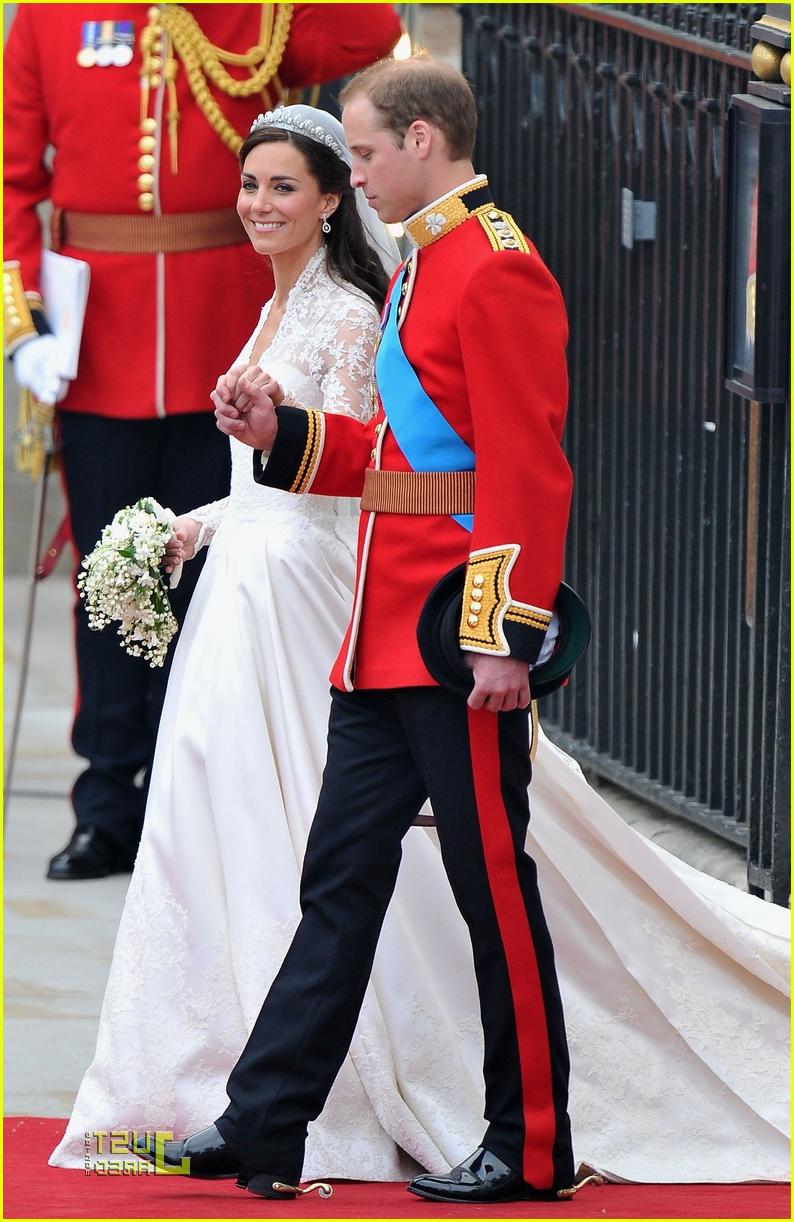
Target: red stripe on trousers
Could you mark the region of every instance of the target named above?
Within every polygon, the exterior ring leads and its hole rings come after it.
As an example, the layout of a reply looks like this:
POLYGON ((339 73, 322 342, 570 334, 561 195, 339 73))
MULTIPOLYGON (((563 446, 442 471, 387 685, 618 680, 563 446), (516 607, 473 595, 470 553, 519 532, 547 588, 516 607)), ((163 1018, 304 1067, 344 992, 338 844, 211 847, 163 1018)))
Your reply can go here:
POLYGON ((552 1187, 554 1176, 552 1154, 556 1133, 556 1124, 546 1015, 533 939, 519 882, 514 845, 502 794, 497 714, 484 710, 467 710, 475 793, 488 879, 505 954, 515 1016, 521 1077, 522 1101, 525 1130, 522 1175, 536 1189, 552 1187))

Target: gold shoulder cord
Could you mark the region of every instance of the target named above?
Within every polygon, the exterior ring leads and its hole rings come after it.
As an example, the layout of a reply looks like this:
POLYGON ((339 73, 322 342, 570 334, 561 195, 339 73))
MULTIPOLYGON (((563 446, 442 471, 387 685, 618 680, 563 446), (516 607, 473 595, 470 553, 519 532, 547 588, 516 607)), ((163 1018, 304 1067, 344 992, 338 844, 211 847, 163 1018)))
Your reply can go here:
POLYGON ((143 58, 141 74, 141 127, 148 132, 153 121, 148 116, 150 88, 156 88, 165 79, 169 97, 168 125, 172 172, 177 173, 177 132, 179 117, 176 100, 175 82, 178 69, 177 56, 181 59, 194 99, 210 125, 229 149, 236 155, 244 139, 228 121, 210 92, 208 81, 230 97, 248 97, 261 92, 272 82, 283 92, 276 74, 282 60, 288 40, 294 4, 262 4, 259 43, 241 55, 213 45, 202 30, 197 20, 178 3, 149 9, 149 25, 142 31, 140 42, 143 58), (230 75, 223 64, 248 68, 251 75, 249 80, 239 80, 230 75))

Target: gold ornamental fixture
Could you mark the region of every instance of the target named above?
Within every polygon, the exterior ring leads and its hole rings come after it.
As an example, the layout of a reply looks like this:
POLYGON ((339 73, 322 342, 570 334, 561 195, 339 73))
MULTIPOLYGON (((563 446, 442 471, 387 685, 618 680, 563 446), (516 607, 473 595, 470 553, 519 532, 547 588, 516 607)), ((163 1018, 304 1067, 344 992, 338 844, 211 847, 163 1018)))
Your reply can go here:
POLYGON ((781 49, 759 41, 753 48, 751 56, 752 70, 759 79, 768 82, 775 82, 781 79, 780 70, 783 53, 781 49))
MULTIPOLYGON (((273 82, 281 96, 283 92, 277 74, 288 40, 294 4, 262 4, 258 43, 243 54, 235 53, 212 44, 197 21, 182 5, 173 3, 148 9, 149 22, 140 35, 142 57, 141 80, 141 138, 139 145, 142 162, 151 156, 157 124, 149 115, 150 93, 165 81, 168 94, 167 119, 172 172, 179 170, 177 149, 179 116, 175 84, 181 59, 195 101, 210 125, 230 151, 236 154, 244 139, 228 121, 210 92, 210 83, 227 96, 238 98, 254 96, 273 82), (238 79, 232 76, 224 65, 249 69, 249 79, 238 79)), ((144 212, 151 209, 150 192, 143 189, 138 202, 144 212)), ((138 164, 144 173, 151 167, 138 164)))
POLYGON ((766 11, 751 27, 750 33, 753 43, 751 54, 751 62, 754 78, 748 84, 748 93, 790 108, 790 67, 791 26, 789 6, 773 5, 767 7, 776 11, 766 11), (786 15, 777 16, 777 11, 786 15))

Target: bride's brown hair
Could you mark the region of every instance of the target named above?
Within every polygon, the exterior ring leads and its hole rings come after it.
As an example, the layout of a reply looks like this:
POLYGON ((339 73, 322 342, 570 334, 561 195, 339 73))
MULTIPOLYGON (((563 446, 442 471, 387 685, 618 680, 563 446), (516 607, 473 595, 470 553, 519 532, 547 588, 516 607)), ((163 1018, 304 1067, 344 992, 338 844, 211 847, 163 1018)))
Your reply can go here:
POLYGON ((330 150, 318 142, 297 133, 274 127, 268 127, 251 133, 241 146, 239 157, 241 169, 251 150, 260 144, 274 142, 286 142, 292 145, 303 155, 310 173, 318 185, 320 192, 339 195, 340 204, 329 220, 331 230, 326 239, 326 244, 329 273, 336 282, 349 284, 365 293, 380 310, 385 299, 388 278, 377 255, 368 244, 366 232, 358 212, 348 167, 330 150))

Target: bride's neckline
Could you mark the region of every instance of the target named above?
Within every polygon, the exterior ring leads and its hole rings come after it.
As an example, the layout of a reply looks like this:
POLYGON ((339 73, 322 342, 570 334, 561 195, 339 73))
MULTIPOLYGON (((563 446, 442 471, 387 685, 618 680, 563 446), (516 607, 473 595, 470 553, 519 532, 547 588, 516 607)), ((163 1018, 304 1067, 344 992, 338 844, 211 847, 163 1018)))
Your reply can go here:
MULTIPOLYGON (((305 291, 311 284, 314 279, 318 278, 320 271, 325 268, 326 258, 326 246, 320 246, 310 257, 287 295, 285 306, 285 316, 289 309, 292 299, 301 292, 305 291)), ((273 297, 267 304, 268 309, 272 303, 273 297)))
MULTIPOLYGON (((262 359, 274 345, 297 299, 312 287, 325 270, 326 260, 326 249, 322 245, 313 253, 300 273, 295 283, 288 292, 283 314, 278 326, 267 345, 256 355, 256 363, 260 363, 262 359)), ((275 295, 263 307, 261 324, 255 334, 249 359, 253 361, 253 356, 259 336, 267 325, 275 295)))

